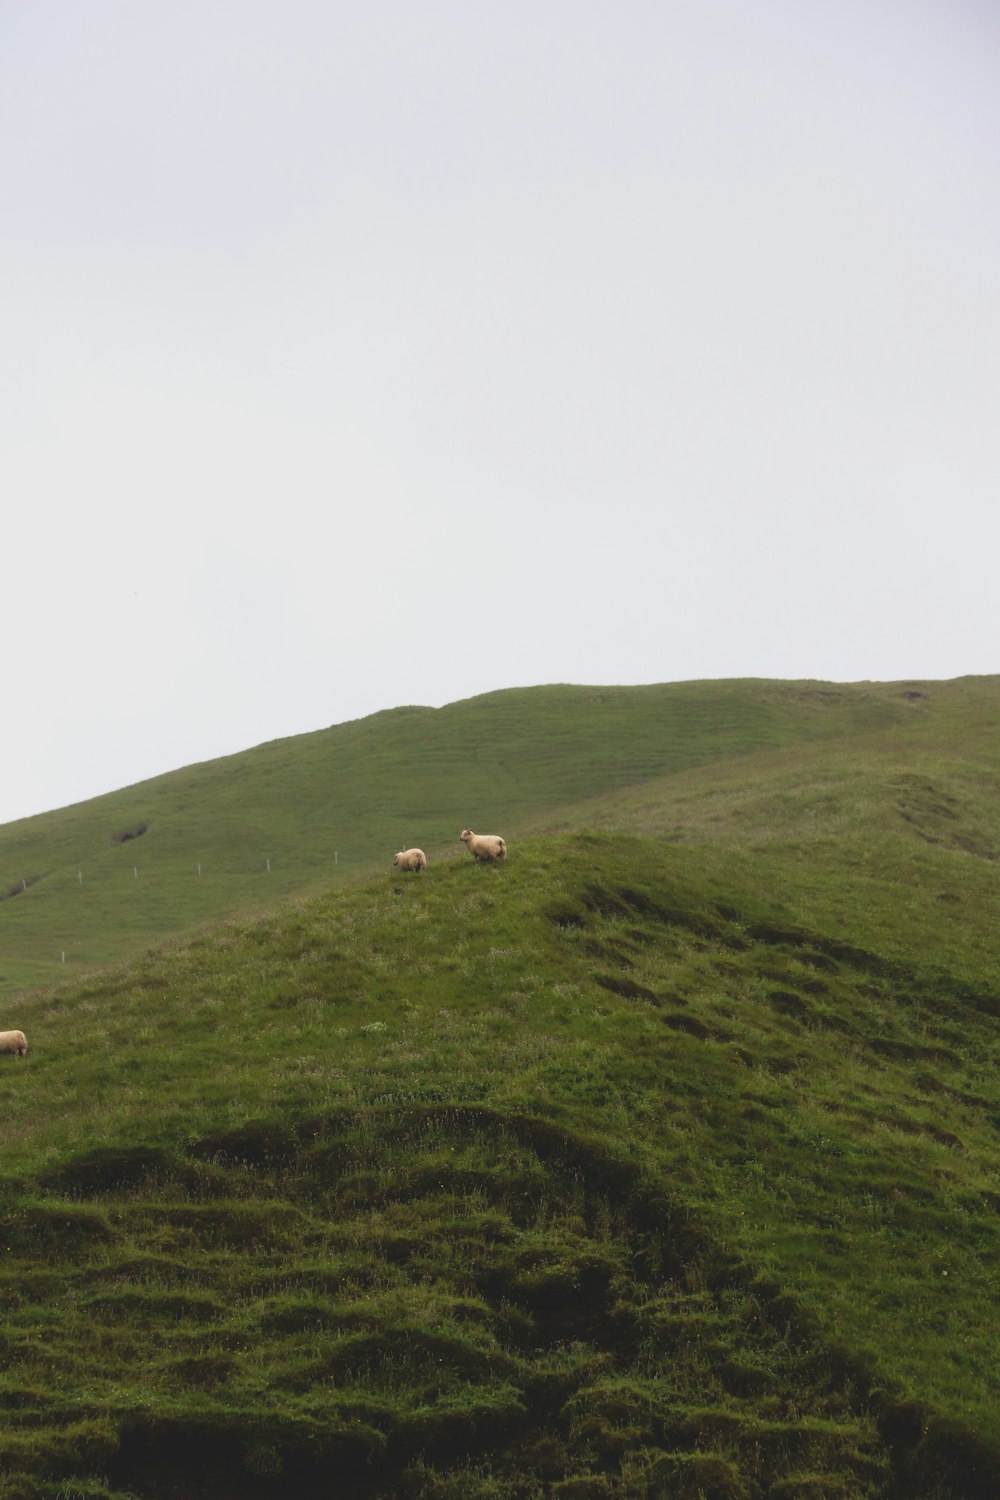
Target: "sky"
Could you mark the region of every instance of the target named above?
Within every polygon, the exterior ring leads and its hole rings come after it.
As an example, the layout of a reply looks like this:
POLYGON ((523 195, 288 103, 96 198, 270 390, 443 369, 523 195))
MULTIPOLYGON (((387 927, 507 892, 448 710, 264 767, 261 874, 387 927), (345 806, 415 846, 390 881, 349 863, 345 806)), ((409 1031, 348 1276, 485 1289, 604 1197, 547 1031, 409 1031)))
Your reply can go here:
POLYGON ((742 677, 896 681, 1000 672, 1000 7, 988 0, 370 0, 0 0, 0 503, 4 623, 0 823, 85 799, 177 768, 407 703, 438 705, 500 688, 554 682, 617 684, 742 677))

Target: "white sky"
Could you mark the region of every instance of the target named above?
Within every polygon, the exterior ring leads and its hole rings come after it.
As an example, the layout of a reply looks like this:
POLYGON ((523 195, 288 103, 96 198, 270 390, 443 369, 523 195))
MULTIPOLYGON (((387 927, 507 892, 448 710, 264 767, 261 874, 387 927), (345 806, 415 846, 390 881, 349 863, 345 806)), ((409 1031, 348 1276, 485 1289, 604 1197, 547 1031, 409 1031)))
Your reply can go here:
POLYGON ((553 681, 623 683, 743 676, 895 679, 1000 672, 1000 7, 988 0, 294 0, 0 0, 0 468, 4 613, 0 823, 183 766, 407 702, 438 704, 497 688, 553 681))

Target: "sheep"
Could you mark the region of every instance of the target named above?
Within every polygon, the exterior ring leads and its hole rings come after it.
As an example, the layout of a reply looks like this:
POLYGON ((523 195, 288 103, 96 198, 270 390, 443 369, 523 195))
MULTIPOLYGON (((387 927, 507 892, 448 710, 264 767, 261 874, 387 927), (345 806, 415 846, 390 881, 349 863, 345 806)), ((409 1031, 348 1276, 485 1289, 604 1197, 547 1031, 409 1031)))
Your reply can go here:
POLYGON ((393 863, 396 868, 413 872, 419 872, 427 868, 427 860, 423 851, 417 847, 395 853, 393 863))
POLYGON ((505 839, 498 835, 478 835, 469 829, 463 829, 459 839, 465 843, 467 848, 477 862, 506 862, 507 850, 505 839))
POLYGON ((0 1054, 14 1054, 22 1057, 26 1055, 27 1045, 24 1032, 20 1030, 0 1031, 0 1054))

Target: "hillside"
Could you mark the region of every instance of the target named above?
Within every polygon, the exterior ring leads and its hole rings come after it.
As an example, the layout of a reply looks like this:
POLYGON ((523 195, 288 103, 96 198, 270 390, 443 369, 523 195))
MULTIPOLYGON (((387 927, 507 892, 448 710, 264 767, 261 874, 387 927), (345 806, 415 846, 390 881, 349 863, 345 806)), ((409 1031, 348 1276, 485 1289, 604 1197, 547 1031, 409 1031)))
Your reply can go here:
POLYGON ((881 732, 903 733, 931 713, 966 719, 966 709, 912 695, 927 691, 918 685, 832 685, 743 681, 626 688, 551 687, 500 691, 438 709, 402 708, 181 770, 85 803, 5 825, 0 836, 0 998, 116 962, 162 940, 236 913, 260 910, 287 896, 330 888, 389 867, 394 850, 415 843, 435 854, 455 850, 461 828, 501 825, 514 834, 540 825, 560 807, 752 752, 881 732))
POLYGON ((686 685, 692 718, 668 690, 631 690, 632 741, 617 745, 603 707, 588 738, 576 690, 538 690, 544 717, 560 699, 579 732, 549 730, 536 785, 529 776, 530 696, 502 706, 522 716, 520 833, 503 868, 439 858, 422 877, 392 873, 285 895, 271 912, 222 922, 103 971, 8 1001, 6 1022, 30 1034, 28 1058, 0 1058, 3 1115, 0 1495, 135 1500, 309 1496, 656 1500, 984 1500, 999 1493, 1000 1377, 995 1311, 1000 1250, 1000 966, 993 937, 998 890, 1000 681, 917 685, 718 684, 686 685), (652 751, 664 724, 637 732, 670 701, 672 773, 652 751))

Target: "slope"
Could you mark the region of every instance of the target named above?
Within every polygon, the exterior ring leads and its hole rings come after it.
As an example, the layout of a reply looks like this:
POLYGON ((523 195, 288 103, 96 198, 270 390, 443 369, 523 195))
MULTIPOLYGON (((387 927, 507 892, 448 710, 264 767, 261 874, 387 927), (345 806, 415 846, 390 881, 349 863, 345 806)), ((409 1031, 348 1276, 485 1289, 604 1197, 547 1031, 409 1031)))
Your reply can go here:
MULTIPOLYGON (((995 1309, 1000 1228, 996 1031, 1000 985, 950 929, 952 909, 906 958, 864 944, 822 905, 822 892, 852 881, 836 840, 817 840, 811 859, 828 867, 805 923, 760 876, 754 853, 707 860, 708 847, 605 832, 527 839, 504 868, 444 862, 421 877, 385 877, 225 926, 116 970, 22 1002, 33 1050, 0 1070, 4 1120, 2 1463, 8 1495, 172 1497, 321 1495, 470 1497, 711 1497, 730 1500, 866 1497, 972 1500, 994 1494, 1000 1447, 995 1309)), ((882 849, 884 892, 902 922, 912 890, 908 828, 882 849)), ((960 863, 989 883, 991 861, 929 844, 929 858, 960 863)))
POLYGON ((919 951, 959 972, 996 973, 995 917, 1000 886, 1000 686, 994 678, 931 684, 907 724, 882 732, 793 745, 683 772, 560 810, 544 823, 551 830, 575 828, 634 832, 698 849, 701 868, 739 871, 746 881, 806 922, 818 921, 903 960, 919 951))
MULTIPOLYGON (((898 732, 926 719, 926 686, 862 684, 849 686, 745 681, 624 688, 555 687, 507 690, 440 708, 402 708, 178 771, 82 804, 0 828, 0 987, 4 996, 125 958, 169 935, 192 930, 228 914, 258 910, 297 893, 319 890, 386 868, 395 849, 415 842, 434 855, 455 847, 460 828, 499 825, 509 834, 528 829, 560 806, 750 752, 885 731, 898 732)), ((931 708, 969 722, 980 699, 990 701, 988 684, 981 681, 970 699, 934 693, 931 708)))

